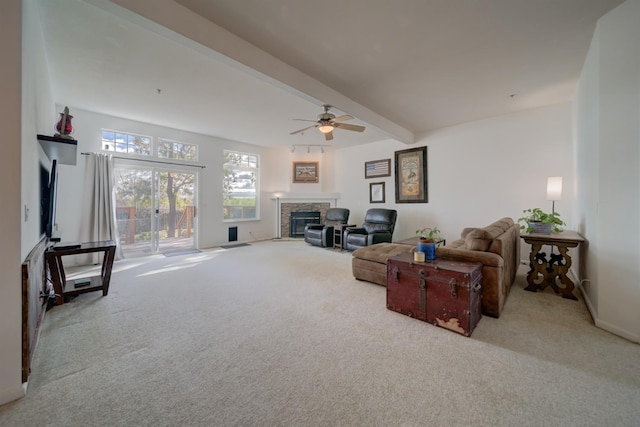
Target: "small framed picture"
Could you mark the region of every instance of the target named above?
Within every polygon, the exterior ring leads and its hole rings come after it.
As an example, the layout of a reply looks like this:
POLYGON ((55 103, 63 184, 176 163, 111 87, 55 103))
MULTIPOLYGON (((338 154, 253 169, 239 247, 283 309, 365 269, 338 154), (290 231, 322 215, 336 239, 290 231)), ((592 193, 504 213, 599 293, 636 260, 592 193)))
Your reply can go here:
POLYGON ((293 162, 293 183, 319 183, 319 162, 293 162))
POLYGON ((377 182, 375 183, 370 183, 370 203, 385 203, 385 182, 377 182))
POLYGON ((391 175, 391 171, 390 167, 391 163, 391 159, 382 159, 384 160, 369 161, 365 163, 365 179, 371 178, 382 177, 386 177, 391 175))

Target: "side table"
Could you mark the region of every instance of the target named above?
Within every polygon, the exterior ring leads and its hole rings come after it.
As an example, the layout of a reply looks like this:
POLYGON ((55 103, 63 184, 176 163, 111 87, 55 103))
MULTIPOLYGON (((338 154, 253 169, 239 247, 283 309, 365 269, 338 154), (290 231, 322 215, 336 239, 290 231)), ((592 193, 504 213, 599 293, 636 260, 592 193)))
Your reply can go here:
POLYGON ((345 228, 350 227, 355 227, 358 225, 352 224, 340 224, 334 226, 333 244, 333 248, 342 250, 343 248, 343 232, 345 228))
POLYGON ((101 241, 97 242, 89 242, 69 247, 62 247, 56 248, 55 246, 48 248, 45 254, 56 296, 56 305, 60 305, 64 303, 64 298, 94 291, 102 290, 103 296, 108 294, 110 280, 113 263, 115 255, 116 244, 112 241, 101 241), (92 253, 95 252, 104 252, 101 273, 99 276, 93 276, 71 280, 67 280, 62 261, 62 256, 92 253))
POLYGON ((520 236, 526 243, 531 244, 530 263, 530 270, 527 276, 528 285, 525 290, 535 292, 538 290, 544 290, 547 286, 551 286, 555 293, 561 294, 563 298, 577 300, 577 298, 573 293, 575 286, 573 282, 567 275, 572 263, 571 258, 568 254, 568 248, 577 247, 580 243, 584 242, 584 238, 576 231, 564 231, 548 235, 544 234, 524 234, 520 236), (546 253, 541 251, 543 245, 551 246, 552 250, 548 260, 546 253), (558 254, 553 253, 553 246, 558 248, 558 254))

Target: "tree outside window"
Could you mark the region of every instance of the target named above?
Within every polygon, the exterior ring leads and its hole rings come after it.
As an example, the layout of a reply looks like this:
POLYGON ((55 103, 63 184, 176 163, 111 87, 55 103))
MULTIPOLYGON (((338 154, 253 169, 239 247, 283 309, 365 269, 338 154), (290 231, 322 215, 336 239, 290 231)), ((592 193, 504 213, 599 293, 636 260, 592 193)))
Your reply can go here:
POLYGON ((225 150, 224 155, 223 201, 223 216, 224 220, 237 220, 258 219, 257 204, 258 170, 258 156, 253 154, 249 154, 225 150))

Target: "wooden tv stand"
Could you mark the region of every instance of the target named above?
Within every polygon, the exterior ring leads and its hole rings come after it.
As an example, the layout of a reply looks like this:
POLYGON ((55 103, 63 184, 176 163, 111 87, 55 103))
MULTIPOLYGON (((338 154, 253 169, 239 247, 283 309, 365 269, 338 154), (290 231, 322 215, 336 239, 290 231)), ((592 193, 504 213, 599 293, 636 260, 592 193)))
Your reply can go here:
POLYGON ((53 246, 47 249, 45 254, 56 296, 56 305, 64 304, 65 297, 68 297, 94 291, 102 290, 104 297, 108 294, 110 278, 115 254, 116 244, 112 241, 99 241, 82 243, 76 246, 60 247, 53 246), (62 256, 93 253, 95 252, 104 252, 102 264, 101 274, 95 276, 79 278, 67 281, 62 260, 62 256))

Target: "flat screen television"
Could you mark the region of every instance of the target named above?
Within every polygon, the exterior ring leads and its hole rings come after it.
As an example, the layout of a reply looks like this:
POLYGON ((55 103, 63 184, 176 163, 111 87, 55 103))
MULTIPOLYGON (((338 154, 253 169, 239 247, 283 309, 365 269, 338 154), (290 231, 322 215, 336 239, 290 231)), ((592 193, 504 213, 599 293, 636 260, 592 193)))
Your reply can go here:
POLYGON ((57 176, 57 162, 54 158, 50 171, 41 163, 40 176, 40 233, 45 234, 48 238, 52 237, 55 226, 56 204, 57 176))

